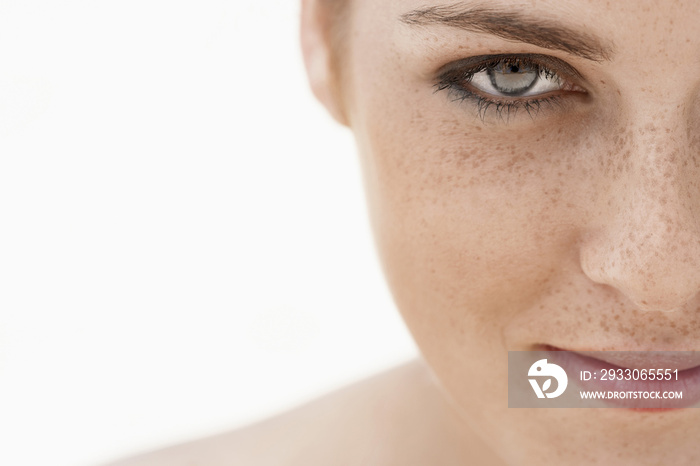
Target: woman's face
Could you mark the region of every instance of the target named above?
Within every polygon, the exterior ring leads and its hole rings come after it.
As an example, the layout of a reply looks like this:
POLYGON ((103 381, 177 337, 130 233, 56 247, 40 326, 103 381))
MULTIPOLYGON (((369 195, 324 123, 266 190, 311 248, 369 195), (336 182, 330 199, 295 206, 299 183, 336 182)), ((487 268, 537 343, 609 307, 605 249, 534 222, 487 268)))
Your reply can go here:
POLYGON ((700 85, 700 9, 695 2, 552 0, 467 2, 411 0, 351 0, 351 21, 343 64, 343 99, 348 120, 359 145, 373 226, 385 273, 398 306, 423 353, 465 420, 509 459, 540 464, 589 463, 654 464, 700 456, 700 410, 645 412, 620 409, 508 409, 507 404, 507 350, 534 350, 545 344, 568 350, 700 350, 700 85))

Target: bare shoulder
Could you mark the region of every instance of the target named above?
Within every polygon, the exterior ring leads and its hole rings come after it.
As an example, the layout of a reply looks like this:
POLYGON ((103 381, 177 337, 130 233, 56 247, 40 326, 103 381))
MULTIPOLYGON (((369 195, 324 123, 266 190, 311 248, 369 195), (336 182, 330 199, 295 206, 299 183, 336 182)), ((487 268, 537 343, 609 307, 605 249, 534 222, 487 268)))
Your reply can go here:
POLYGON ((394 456, 396 451, 408 451, 417 445, 396 447, 408 438, 415 438, 415 432, 405 433, 406 425, 419 425, 427 431, 437 423, 431 418, 439 402, 430 375, 422 361, 416 360, 358 382, 280 415, 241 429, 215 436, 175 446, 131 459, 111 464, 110 466, 211 466, 236 464, 261 466, 364 465, 399 464, 394 456))

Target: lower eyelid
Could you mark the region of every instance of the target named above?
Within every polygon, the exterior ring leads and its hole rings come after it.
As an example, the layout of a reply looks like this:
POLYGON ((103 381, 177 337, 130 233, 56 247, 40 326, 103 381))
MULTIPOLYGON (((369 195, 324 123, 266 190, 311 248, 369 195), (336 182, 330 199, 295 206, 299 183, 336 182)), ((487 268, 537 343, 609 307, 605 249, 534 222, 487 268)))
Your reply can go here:
POLYGON ((493 100, 502 103, 511 102, 534 101, 555 96, 562 96, 575 90, 573 87, 566 85, 554 90, 543 92, 537 94, 518 96, 498 95, 489 93, 478 88, 471 84, 471 80, 465 83, 457 86, 466 92, 471 93, 480 98, 493 100))
POLYGON ((506 123, 523 113, 533 119, 549 109, 561 110, 566 102, 566 95, 559 92, 545 94, 531 98, 520 99, 508 98, 501 99, 496 96, 483 96, 476 91, 461 87, 457 88, 453 87, 449 91, 450 101, 457 104, 468 105, 475 112, 475 116, 485 122, 493 117, 506 123))
POLYGON ((475 99, 478 99, 492 102, 493 104, 504 105, 512 104, 516 106, 526 104, 535 104, 549 99, 566 97, 561 92, 557 91, 550 92, 529 96, 515 97, 491 95, 483 93, 476 89, 465 89, 465 92, 472 94, 475 99))

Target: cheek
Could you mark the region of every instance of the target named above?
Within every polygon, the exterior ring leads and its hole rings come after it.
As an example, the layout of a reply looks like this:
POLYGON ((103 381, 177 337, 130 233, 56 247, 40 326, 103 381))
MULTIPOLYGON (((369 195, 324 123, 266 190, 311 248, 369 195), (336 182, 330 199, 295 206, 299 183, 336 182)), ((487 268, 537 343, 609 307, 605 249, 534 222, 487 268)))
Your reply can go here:
POLYGON ((437 319, 450 319, 460 327, 467 327, 466 319, 480 319, 481 328, 488 322, 494 326, 514 308, 506 303, 510 299, 519 306, 526 306, 530 295, 537 295, 538 286, 573 239, 570 230, 559 226, 570 223, 572 211, 566 200, 575 196, 566 182, 575 168, 567 158, 566 143, 543 135, 510 136, 502 130, 483 128, 478 124, 422 118, 419 111, 398 112, 382 115, 375 107, 361 148, 376 237, 389 281, 403 313, 433 327, 437 319), (551 149, 542 150, 546 143, 551 149))
MULTIPOLYGON (((585 184, 578 184, 582 173, 592 170, 587 161, 594 147, 584 137, 543 125, 536 130, 511 132, 505 128, 488 127, 466 114, 461 118, 443 118, 427 104, 418 107, 400 106, 378 96, 367 102, 357 132, 374 232, 384 270, 395 301, 422 353, 442 383, 481 428, 503 418, 500 401, 507 398, 507 359, 502 356, 507 344, 503 339, 515 315, 537 311, 543 296, 559 287, 560 269, 568 263, 576 268, 577 258, 575 243, 590 195, 585 184)), ((528 419, 520 419, 521 425, 527 425, 528 419)))
POLYGON ((486 125, 459 106, 438 95, 418 89, 398 92, 375 83, 358 93, 366 98, 358 103, 354 128, 360 150, 373 228, 385 274, 397 305, 425 356, 437 365, 454 363, 450 355, 479 350, 487 344, 502 350, 506 342, 501 339, 514 315, 538 308, 539 301, 557 282, 562 265, 577 266, 576 239, 587 216, 596 187, 591 181, 597 170, 594 156, 601 144, 572 130, 572 123, 550 118, 540 122, 524 117, 515 125, 486 125), (413 95, 409 103, 401 95, 413 95))

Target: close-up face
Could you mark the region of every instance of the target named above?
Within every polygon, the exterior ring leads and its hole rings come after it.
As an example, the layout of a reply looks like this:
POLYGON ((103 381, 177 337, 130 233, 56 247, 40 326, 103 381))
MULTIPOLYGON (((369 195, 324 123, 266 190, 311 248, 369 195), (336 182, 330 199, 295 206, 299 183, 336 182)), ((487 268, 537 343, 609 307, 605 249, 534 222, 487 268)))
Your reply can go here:
POLYGON ((341 46, 335 49, 338 78, 338 111, 355 134, 359 149, 370 215, 382 264, 395 301, 424 356, 461 417, 510 463, 565 464, 570 460, 622 464, 696 464, 700 459, 700 410, 648 411, 624 409, 508 409, 507 404, 507 351, 554 348, 577 351, 614 350, 700 350, 700 263, 700 33, 700 5, 693 2, 558 0, 455 2, 451 0, 348 0, 341 46))

